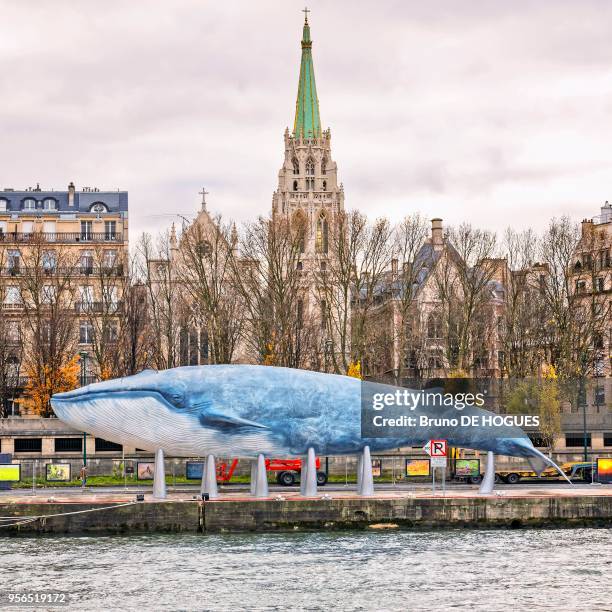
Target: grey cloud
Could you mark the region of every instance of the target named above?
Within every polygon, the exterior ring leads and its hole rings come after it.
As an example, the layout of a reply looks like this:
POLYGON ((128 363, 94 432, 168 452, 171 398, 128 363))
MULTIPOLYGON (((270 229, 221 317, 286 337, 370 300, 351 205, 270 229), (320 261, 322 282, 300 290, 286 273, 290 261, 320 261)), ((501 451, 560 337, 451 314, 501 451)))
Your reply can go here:
MULTIPOLYGON (((595 214, 600 203, 610 196, 608 126, 612 97, 610 74, 612 4, 604 0, 549 0, 453 2, 315 0, 310 8, 316 74, 323 122, 332 128, 334 153, 347 194, 347 205, 374 214, 383 208, 396 216, 417 209, 430 216, 486 222, 497 230, 508 224, 542 225, 562 209, 581 217, 595 214)), ((32 3, 4 0, 0 52, 0 86, 5 93, 0 108, 0 186, 22 187, 37 182, 58 188, 75 179, 77 184, 129 188, 132 232, 157 229, 166 215, 197 210, 201 184, 208 185, 211 208, 242 221, 268 211, 283 151, 283 130, 292 124, 300 57, 301 6, 280 0, 219 2, 192 0, 134 2, 85 0, 32 3)))

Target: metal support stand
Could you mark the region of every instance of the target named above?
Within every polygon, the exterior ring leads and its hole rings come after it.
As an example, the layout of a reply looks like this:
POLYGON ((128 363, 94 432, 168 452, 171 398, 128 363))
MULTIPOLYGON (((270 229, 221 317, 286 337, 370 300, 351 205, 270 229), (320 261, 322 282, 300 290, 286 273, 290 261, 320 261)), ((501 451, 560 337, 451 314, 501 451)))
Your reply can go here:
POLYGON ((315 452, 312 447, 308 449, 307 462, 306 480, 304 492, 304 496, 309 497, 313 497, 317 495, 317 484, 316 461, 315 452))
POLYGON ((257 469, 257 459, 253 459, 250 463, 250 496, 254 496, 256 491, 257 469))
POLYGON ((306 485, 308 468, 307 461, 307 456, 303 456, 301 460, 300 481, 300 495, 305 497, 306 491, 306 485))
POLYGON ((487 459, 486 470, 479 491, 480 494, 490 494, 494 491, 495 477, 495 466, 494 453, 488 450, 487 455, 487 459))
POLYGON ((153 498, 165 499, 167 496, 165 477, 164 454, 163 449, 159 448, 156 450, 155 460, 153 490, 153 498))
POLYGON ((216 464, 214 455, 208 455, 204 467, 204 489, 203 493, 207 493, 210 499, 214 499, 219 497, 216 476, 216 464))
POLYGON ((370 496, 374 494, 374 486, 372 470, 372 464, 369 446, 365 446, 362 453, 360 462, 361 466, 361 472, 360 485, 358 489, 358 495, 363 496, 370 496))
POLYGON ((257 460, 256 479, 256 483, 254 496, 258 498, 265 498, 269 497, 267 475, 265 463, 265 459, 263 454, 259 454, 257 460))

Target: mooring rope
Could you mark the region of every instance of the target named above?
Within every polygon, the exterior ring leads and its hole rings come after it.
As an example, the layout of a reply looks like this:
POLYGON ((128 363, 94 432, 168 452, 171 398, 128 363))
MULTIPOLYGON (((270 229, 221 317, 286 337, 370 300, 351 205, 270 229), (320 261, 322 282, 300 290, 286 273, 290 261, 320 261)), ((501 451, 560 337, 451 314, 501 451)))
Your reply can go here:
POLYGON ((134 505, 140 503, 132 501, 111 506, 107 506, 99 508, 93 508, 82 510, 44 515, 38 515, 31 517, 18 517, 14 516, 10 517, 0 517, 0 521, 16 521, 12 523, 0 522, 0 528, 16 526, 33 522, 42 519, 79 514, 102 511, 110 509, 134 505))

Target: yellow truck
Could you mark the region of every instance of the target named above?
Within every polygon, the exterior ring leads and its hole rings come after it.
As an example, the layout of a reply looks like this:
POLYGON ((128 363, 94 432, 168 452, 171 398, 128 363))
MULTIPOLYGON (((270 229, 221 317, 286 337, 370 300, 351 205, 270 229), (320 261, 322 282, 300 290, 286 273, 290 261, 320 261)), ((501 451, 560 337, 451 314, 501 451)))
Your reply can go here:
MULTIPOLYGON (((593 465, 591 462, 567 462, 560 465, 562 470, 570 480, 583 480, 587 482, 591 482, 593 465)), ((530 470, 504 470, 502 471, 496 471, 496 481, 500 481, 509 484, 517 484, 520 480, 525 478, 534 479, 538 478, 538 474, 534 471, 530 470)), ((562 478, 555 468, 549 467, 541 473, 540 478, 551 480, 562 480, 562 478)))

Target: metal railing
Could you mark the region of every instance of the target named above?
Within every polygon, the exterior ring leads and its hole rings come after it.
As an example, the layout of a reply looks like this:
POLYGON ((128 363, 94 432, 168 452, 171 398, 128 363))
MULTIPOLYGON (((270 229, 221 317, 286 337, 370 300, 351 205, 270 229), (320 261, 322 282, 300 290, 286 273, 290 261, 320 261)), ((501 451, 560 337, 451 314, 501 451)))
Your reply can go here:
POLYGON ((0 243, 35 243, 39 242, 52 243, 118 243, 123 241, 123 234, 120 232, 103 232, 99 233, 89 232, 78 232, 58 233, 36 232, 29 233, 17 232, 0 232, 0 243))
POLYGON ((104 277, 115 276, 119 277, 123 275, 124 269, 123 265, 113 266, 86 266, 79 265, 72 267, 55 267, 43 266, 38 270, 35 268, 22 266, 0 267, 0 276, 4 276, 17 277, 31 275, 38 271, 44 276, 58 276, 62 277, 75 276, 89 276, 104 277))

